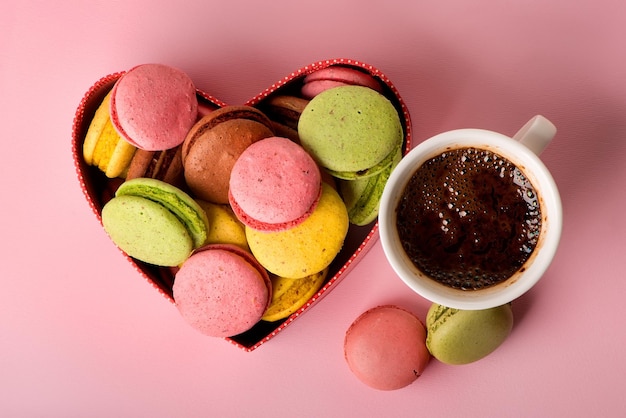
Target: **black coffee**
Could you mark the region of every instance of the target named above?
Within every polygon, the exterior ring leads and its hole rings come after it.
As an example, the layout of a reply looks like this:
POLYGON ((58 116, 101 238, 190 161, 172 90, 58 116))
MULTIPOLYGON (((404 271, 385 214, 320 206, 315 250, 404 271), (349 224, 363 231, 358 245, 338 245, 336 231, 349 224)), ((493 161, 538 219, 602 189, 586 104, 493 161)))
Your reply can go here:
POLYGON ((397 227, 404 250, 418 268, 435 280, 450 287, 467 290, 476 290, 494 285, 507 279, 522 267, 536 246, 541 228, 541 214, 537 196, 533 187, 524 175, 512 162, 490 151, 472 148, 462 148, 448 151, 424 163, 413 175, 405 189, 397 208, 397 227))

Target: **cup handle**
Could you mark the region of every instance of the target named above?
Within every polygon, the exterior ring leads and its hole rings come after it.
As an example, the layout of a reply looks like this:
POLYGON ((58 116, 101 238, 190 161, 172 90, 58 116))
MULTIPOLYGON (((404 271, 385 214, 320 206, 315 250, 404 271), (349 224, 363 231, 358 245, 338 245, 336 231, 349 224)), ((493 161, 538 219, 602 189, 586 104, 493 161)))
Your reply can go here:
POLYGON ((544 117, 540 115, 536 115, 525 124, 512 138, 523 144, 537 155, 540 155, 546 147, 551 141, 555 135, 557 130, 554 124, 544 117))

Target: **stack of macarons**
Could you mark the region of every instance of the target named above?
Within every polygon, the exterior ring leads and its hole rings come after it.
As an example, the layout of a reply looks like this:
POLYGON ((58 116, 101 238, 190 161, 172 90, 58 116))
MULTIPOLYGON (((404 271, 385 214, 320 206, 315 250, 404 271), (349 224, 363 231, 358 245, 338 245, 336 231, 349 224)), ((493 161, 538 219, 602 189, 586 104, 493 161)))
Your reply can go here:
POLYGON ((303 110, 298 123, 298 133, 301 144, 325 170, 338 179, 340 192, 347 204, 351 223, 358 225, 367 225, 376 219, 382 191, 391 172, 401 158, 404 134, 398 111, 382 93, 380 83, 370 75, 351 68, 339 67, 329 67, 305 77, 302 93, 311 100, 303 110))
POLYGON ((274 136, 260 140, 246 148, 236 161, 231 171, 228 192, 228 196, 231 207, 242 222, 252 228, 265 231, 278 231, 288 229, 301 223, 308 218, 316 208, 321 194, 321 175, 318 166, 308 153, 299 145, 286 138, 274 136))
POLYGON ((256 105, 230 106, 216 102, 207 104, 185 72, 162 64, 143 64, 130 69, 117 79, 95 113, 83 142, 83 160, 104 173, 107 195, 102 197, 102 224, 113 242, 129 257, 152 266, 167 269, 174 274, 172 296, 185 319, 203 334, 228 337, 247 331, 260 321, 278 322, 295 313, 320 290, 328 278, 328 269, 341 251, 352 224, 365 225, 376 220, 379 195, 389 173, 402 155, 403 131, 397 110, 383 94, 383 83, 357 68, 334 66, 312 72, 294 82, 292 88, 270 95, 256 105), (198 302, 211 299, 214 304, 201 307, 198 302), (330 109, 338 118, 322 117, 330 109), (238 306, 223 307, 224 300, 238 306))
POLYGON ((319 168, 314 160, 301 146, 284 137, 271 137, 260 140, 248 147, 236 162, 231 172, 229 194, 230 205, 237 216, 246 227, 246 234, 251 251, 263 266, 273 274, 283 277, 299 279, 316 274, 327 268, 341 249, 348 230, 349 224, 346 206, 333 188, 323 182, 319 168))
POLYGON ((261 112, 253 107, 245 106, 228 106, 209 113, 194 124, 186 135, 182 148, 182 158, 186 183, 196 197, 204 200, 220 204, 225 204, 229 203, 228 196, 230 173, 236 161, 244 150, 258 140, 268 137, 273 136, 270 120, 261 112))

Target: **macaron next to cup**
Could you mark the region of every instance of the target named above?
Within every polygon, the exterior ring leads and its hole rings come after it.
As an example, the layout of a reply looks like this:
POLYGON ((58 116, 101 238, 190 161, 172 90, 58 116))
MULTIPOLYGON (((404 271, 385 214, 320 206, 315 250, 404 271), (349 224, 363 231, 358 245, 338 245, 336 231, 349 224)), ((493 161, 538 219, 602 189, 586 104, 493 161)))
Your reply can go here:
POLYGON ((298 128, 301 144, 320 165, 336 177, 346 179, 362 178, 376 174, 391 164, 402 145, 403 131, 398 112, 385 96, 369 88, 361 86, 343 86, 326 90, 316 96, 308 103, 299 119, 298 128))
POLYGON ((423 324, 414 314, 403 308, 393 305, 382 305, 371 309, 360 315, 350 326, 346 332, 344 342, 344 357, 352 373, 361 381, 372 388, 380 390, 394 390, 402 388, 414 382, 422 373, 429 363, 430 355, 425 344, 426 336, 426 330, 423 324))
POLYGON ((462 365, 475 362, 494 352, 510 335, 513 325, 513 314, 510 304, 484 310, 462 310, 450 308, 434 303, 430 307, 426 317, 425 325, 413 314, 406 309, 395 305, 384 305, 373 308, 363 313, 353 322, 345 333, 344 356, 350 370, 357 378, 370 387, 381 390, 393 390, 402 388, 410 384, 420 376, 428 364, 431 356, 440 362, 450 365, 462 365))
POLYGON ((429 309, 426 319, 428 334, 426 344, 431 354, 441 362, 454 365, 468 364, 482 359, 497 349, 508 337, 513 327, 513 313, 510 304, 484 310, 463 310, 450 308, 434 303, 429 309))
POLYGON ((372 176, 350 180, 338 179, 339 189, 341 195, 347 206, 349 217, 351 223, 360 226, 366 225, 372 222, 377 218, 379 210, 379 204, 386 184, 392 171, 403 156, 399 148, 395 157, 391 164, 384 169, 379 173, 372 176))
POLYGON ((365 225, 373 221, 377 216, 382 191, 391 172, 401 159, 404 134, 397 110, 387 98, 374 89, 361 85, 343 85, 322 91, 314 96, 303 110, 298 123, 298 131, 301 144, 323 168, 342 183, 343 196, 350 209, 350 222, 356 225, 365 225))

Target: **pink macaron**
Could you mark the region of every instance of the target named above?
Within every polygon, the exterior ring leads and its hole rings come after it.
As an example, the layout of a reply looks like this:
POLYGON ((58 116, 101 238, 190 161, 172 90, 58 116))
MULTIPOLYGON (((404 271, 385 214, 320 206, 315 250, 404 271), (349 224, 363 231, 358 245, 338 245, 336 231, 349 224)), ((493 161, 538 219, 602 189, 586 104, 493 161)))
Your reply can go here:
POLYGON ((423 324, 414 314, 400 307, 391 305, 383 305, 371 309, 360 315, 352 324, 346 332, 344 343, 344 355, 350 369, 357 378, 370 387, 381 390, 393 390, 402 388, 414 382, 422 373, 429 361, 430 355, 426 345, 426 330, 423 324))
POLYGON ((112 90, 110 105, 111 122, 120 136, 138 148, 149 151, 158 151, 173 148, 181 144, 190 128, 196 122, 198 111, 198 103, 195 86, 190 78, 182 71, 162 64, 144 64, 132 68, 117 81, 112 90))
POLYGON ((352 67, 340 66, 330 66, 307 75, 304 79, 301 91, 302 96, 306 98, 311 99, 320 93, 331 88, 349 85, 355 85, 368 87, 378 92, 382 92, 382 85, 378 80, 369 74, 352 67))
POLYGON ((271 137, 257 141, 244 150, 233 166, 230 176, 229 189, 229 202, 235 214, 246 225, 256 230, 269 231, 278 231, 287 229, 302 223, 314 210, 321 196, 321 174, 319 168, 311 156, 299 145, 286 138, 278 137, 271 137))
POLYGON ((250 253, 236 246, 227 244, 211 244, 198 249, 190 258, 186 260, 176 274, 173 289, 173 294, 176 305, 183 318, 195 329, 206 335, 216 337, 230 337, 247 331, 259 321, 269 305, 272 293, 271 282, 267 272, 254 258, 250 253))

